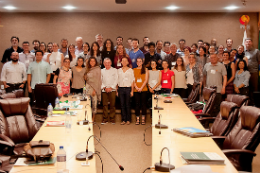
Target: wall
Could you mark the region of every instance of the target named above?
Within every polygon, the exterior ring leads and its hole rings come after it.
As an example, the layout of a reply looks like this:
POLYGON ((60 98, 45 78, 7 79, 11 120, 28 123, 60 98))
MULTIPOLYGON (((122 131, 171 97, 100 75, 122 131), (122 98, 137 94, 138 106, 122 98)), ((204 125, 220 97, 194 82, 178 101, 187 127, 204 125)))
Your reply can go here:
POLYGON ((257 23, 258 13, 71 13, 67 13, 0 13, 1 19, 0 25, 4 25, 0 29, 0 57, 6 48, 10 46, 10 37, 14 35, 19 36, 20 40, 20 46, 23 41, 31 41, 36 38, 47 43, 48 41, 56 42, 60 42, 61 38, 67 38, 70 43, 74 43, 77 36, 82 36, 84 41, 93 42, 94 40, 94 36, 98 33, 102 33, 105 38, 111 38, 113 41, 119 35, 125 38, 132 37, 136 37, 141 40, 144 36, 148 36, 153 42, 160 38, 164 41, 178 42, 179 38, 185 38, 188 46, 200 39, 210 42, 213 37, 217 39, 219 44, 224 44, 227 37, 233 38, 235 47, 242 42, 243 31, 240 27, 239 19, 241 15, 245 14, 249 15, 251 19, 250 24, 250 29, 248 32, 248 36, 253 38, 255 47, 257 47, 258 41, 258 32, 257 23))

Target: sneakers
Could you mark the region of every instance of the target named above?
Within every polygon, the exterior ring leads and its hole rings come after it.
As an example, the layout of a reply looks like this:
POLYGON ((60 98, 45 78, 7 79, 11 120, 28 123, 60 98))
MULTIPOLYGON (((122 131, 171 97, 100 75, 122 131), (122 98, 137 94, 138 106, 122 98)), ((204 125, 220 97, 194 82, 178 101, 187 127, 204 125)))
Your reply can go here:
POLYGON ((107 120, 103 120, 101 123, 101 125, 104 125, 109 122, 107 120))
POLYGON ((115 120, 111 120, 111 124, 114 125, 115 125, 115 120))

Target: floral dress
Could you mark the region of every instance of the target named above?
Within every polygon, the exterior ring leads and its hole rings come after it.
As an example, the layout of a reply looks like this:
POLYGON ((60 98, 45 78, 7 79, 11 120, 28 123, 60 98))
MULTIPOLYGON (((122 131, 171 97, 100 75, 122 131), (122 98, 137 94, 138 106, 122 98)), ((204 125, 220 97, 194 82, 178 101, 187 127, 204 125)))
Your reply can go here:
POLYGON ((70 80, 72 77, 72 73, 70 68, 68 71, 65 71, 62 67, 56 70, 56 75, 58 76, 57 85, 59 96, 61 96, 65 94, 69 94, 70 92, 70 80))

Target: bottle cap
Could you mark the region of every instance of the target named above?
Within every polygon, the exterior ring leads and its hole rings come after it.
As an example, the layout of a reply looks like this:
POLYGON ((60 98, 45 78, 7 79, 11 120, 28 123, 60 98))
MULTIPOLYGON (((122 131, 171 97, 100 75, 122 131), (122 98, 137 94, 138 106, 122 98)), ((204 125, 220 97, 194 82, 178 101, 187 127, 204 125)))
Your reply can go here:
POLYGON ((63 149, 63 146, 60 146, 60 149, 63 149))
POLYGON ((51 105, 51 103, 48 104, 51 105))

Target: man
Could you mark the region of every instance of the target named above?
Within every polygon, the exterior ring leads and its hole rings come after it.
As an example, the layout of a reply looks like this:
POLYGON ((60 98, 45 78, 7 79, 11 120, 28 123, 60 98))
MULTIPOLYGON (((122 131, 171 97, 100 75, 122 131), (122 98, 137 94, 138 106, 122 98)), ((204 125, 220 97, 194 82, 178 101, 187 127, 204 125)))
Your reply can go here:
POLYGON ((230 52, 232 50, 233 40, 229 38, 226 40, 226 44, 227 48, 226 46, 225 51, 229 51, 230 52))
POLYGON ((167 55, 163 50, 162 52, 163 44, 162 40, 157 40, 156 45, 156 53, 157 53, 161 56, 162 60, 164 60, 166 55, 167 55))
POLYGON ((202 48, 204 46, 203 43, 204 43, 203 40, 199 40, 197 41, 198 49, 196 52, 198 55, 199 53, 199 49, 202 45, 202 48))
POLYGON ((129 56, 130 51, 134 50, 133 49, 132 42, 132 38, 128 38, 127 43, 127 47, 125 48, 126 50, 126 52, 129 56))
POLYGON ((115 124, 115 110, 116 92, 116 87, 118 82, 118 78, 117 69, 111 67, 112 63, 110 58, 106 58, 104 59, 104 63, 105 69, 104 67, 101 71, 101 79, 102 83, 101 87, 102 93, 103 113, 103 120, 101 124, 104 124, 108 122, 108 103, 110 103, 110 120, 112 124, 115 124))
POLYGON ((24 41, 22 45, 23 48, 23 52, 19 53, 19 61, 25 64, 26 68, 26 72, 28 70, 29 64, 35 60, 35 53, 30 52, 29 47, 30 45, 28 41, 24 41))
POLYGON ((82 37, 77 37, 76 39, 75 54, 77 56, 81 53, 83 52, 83 41, 82 37))
POLYGON ((245 44, 246 48, 245 55, 248 59, 248 69, 251 75, 249 83, 250 91, 250 99, 252 99, 251 102, 252 100, 251 104, 254 104, 253 96, 253 92, 258 91, 258 84, 259 70, 258 68, 260 60, 260 53, 258 49, 253 48, 253 42, 251 38, 247 38, 246 40, 245 38, 245 44))
POLYGON ((61 40, 61 49, 57 50, 61 53, 63 53, 64 57, 67 55, 68 55, 68 40, 64 38, 61 40))
POLYGON ((95 37, 96 42, 99 44, 100 50, 101 52, 103 49, 103 35, 101 34, 97 34, 95 37))
MULTIPOLYGON (((229 57, 230 62, 232 62, 236 63, 235 60, 236 60, 235 57, 237 53, 237 50, 236 49, 232 49, 230 53, 230 59, 229 57)), ((236 67, 235 68, 236 70, 236 67)))
POLYGON ((30 64, 28 68, 27 75, 28 90, 31 100, 31 105, 34 101, 34 93, 35 85, 39 83, 49 83, 50 78, 52 71, 50 66, 47 62, 43 61, 42 60, 43 54, 44 54, 41 50, 37 50, 35 53, 36 60, 30 64))
POLYGON ((158 53, 155 52, 155 43, 153 42, 151 42, 148 44, 149 52, 145 54, 145 59, 144 64, 146 67, 147 68, 150 70, 151 70, 151 66, 150 62, 151 60, 155 60, 157 61, 159 65, 158 67, 161 67, 162 58, 161 57, 158 53))
POLYGON ((209 49, 209 53, 212 54, 216 52, 216 50, 215 46, 213 46, 211 45, 209 49))
POLYGON ((12 45, 11 47, 6 49, 3 55, 2 61, 0 62, 4 63, 9 61, 12 59, 10 59, 12 52, 17 52, 19 53, 23 51, 23 49, 22 48, 18 46, 19 42, 19 38, 15 36, 12 36, 10 42, 11 40, 11 45, 12 45))
POLYGON ((217 57, 216 53, 212 53, 214 54, 210 54, 210 62, 205 64, 203 71, 203 80, 204 86, 208 87, 208 88, 212 86, 216 86, 216 96, 213 110, 210 114, 212 115, 210 116, 216 117, 219 112, 220 108, 220 104, 222 100, 222 95, 226 94, 225 93, 225 89, 227 82, 227 73, 226 69, 224 65, 218 61, 218 57, 217 57))
POLYGON ((209 45, 217 47, 217 42, 216 38, 214 38, 211 40, 211 44, 209 45))
POLYGON ((144 42, 143 47, 140 48, 140 50, 144 53, 142 54, 146 54, 149 50, 148 49, 148 44, 150 43, 150 39, 148 37, 144 37, 143 40, 143 44, 144 42))
POLYGON ((26 80, 26 68, 24 63, 18 61, 19 57, 19 56, 18 52, 12 52, 11 57, 11 61, 5 63, 2 69, 1 77, 1 81, 3 82, 5 89, 7 93, 20 89, 24 89, 24 87, 26 80))
POLYGON ((170 50, 170 54, 169 54, 165 56, 165 60, 167 61, 169 65, 169 69, 171 69, 171 67, 173 67, 176 63, 177 58, 180 57, 180 54, 176 53, 177 49, 177 46, 174 42, 172 45, 171 43, 170 50))
POLYGON ((53 43, 51 42, 50 41, 47 45, 47 52, 52 53, 53 51, 53 43))
POLYGON ((181 47, 177 50, 177 54, 178 53, 182 56, 184 56, 184 48, 186 45, 186 40, 184 39, 180 39, 179 42, 179 47, 181 47))
POLYGON ((166 54, 170 54, 170 47, 171 43, 169 41, 165 41, 164 44, 164 51, 166 54))
POLYGON ((40 41, 38 40, 33 40, 32 45, 33 43, 34 48, 33 46, 34 49, 30 51, 33 53, 35 53, 36 50, 39 50, 40 45, 40 41))
POLYGON ((137 67, 136 60, 139 56, 140 57, 144 59, 144 55, 142 51, 140 50, 138 46, 139 46, 139 40, 136 38, 135 37, 132 41, 133 49, 134 50, 130 51, 129 56, 132 62, 132 68, 136 68, 137 67))
POLYGON ((116 50, 118 45, 121 44, 123 44, 123 37, 119 36, 116 38, 116 43, 117 43, 115 47, 114 46, 114 50, 116 50))

